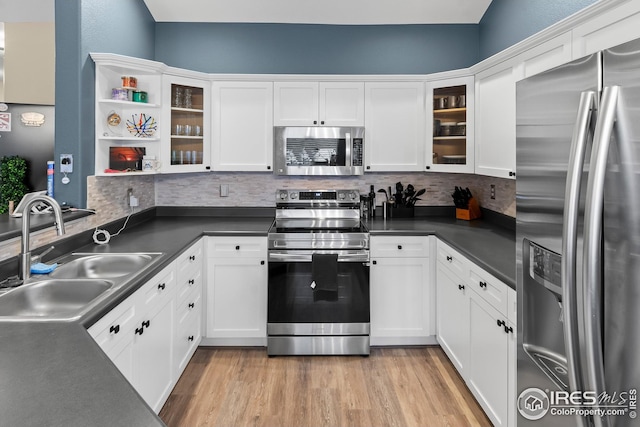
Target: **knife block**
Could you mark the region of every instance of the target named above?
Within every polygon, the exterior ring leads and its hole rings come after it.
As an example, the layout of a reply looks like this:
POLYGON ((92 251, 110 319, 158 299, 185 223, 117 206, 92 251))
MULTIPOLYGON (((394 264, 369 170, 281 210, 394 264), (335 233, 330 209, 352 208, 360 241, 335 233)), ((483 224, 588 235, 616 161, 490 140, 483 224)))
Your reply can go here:
POLYGON ((469 199, 468 208, 466 209, 460 208, 456 208, 456 218, 463 220, 471 220, 479 218, 482 216, 479 204, 476 199, 472 197, 469 199))

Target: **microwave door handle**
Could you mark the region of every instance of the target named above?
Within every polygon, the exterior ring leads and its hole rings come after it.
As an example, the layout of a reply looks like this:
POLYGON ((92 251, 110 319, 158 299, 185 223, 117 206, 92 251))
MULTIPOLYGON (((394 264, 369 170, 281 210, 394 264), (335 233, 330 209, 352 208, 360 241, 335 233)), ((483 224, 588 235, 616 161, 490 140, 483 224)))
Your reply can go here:
MULTIPOLYGON (((584 229, 583 268, 584 287, 583 292, 584 326, 585 330, 586 364, 584 372, 586 390, 593 390, 598 395, 605 391, 604 362, 602 336, 602 283, 601 270, 603 265, 601 247, 604 192, 608 153, 616 119, 619 90, 618 85, 604 88, 595 131, 590 163, 590 170, 587 186, 584 229)), ((595 416, 593 420, 596 427, 606 427, 610 425, 608 417, 601 417, 595 416)))
POLYGON ((352 166, 353 162, 352 157, 352 142, 351 133, 346 131, 345 136, 345 166, 352 166))
POLYGON ((576 280, 578 216, 579 211, 582 175, 591 124, 594 114, 596 94, 594 91, 586 91, 581 94, 571 145, 565 192, 565 197, 563 227, 563 254, 561 263, 562 281, 562 298, 565 347, 569 384, 571 392, 583 390, 583 386, 579 361, 580 353, 579 347, 576 280))

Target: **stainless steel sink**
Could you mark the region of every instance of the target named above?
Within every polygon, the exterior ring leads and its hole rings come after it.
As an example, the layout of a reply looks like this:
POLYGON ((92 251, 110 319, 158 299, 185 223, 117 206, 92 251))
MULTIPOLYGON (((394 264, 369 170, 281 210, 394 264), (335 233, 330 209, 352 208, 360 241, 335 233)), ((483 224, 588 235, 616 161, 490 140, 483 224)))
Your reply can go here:
POLYGON ((113 282, 106 280, 86 279, 62 280, 48 279, 23 285, 7 293, 0 298, 0 316, 15 317, 64 317, 77 313, 97 298, 113 287, 113 282))
POLYGON ((161 257, 164 253, 147 252, 143 253, 73 253, 56 260, 59 265, 54 272, 47 275, 34 275, 24 284, 0 295, 0 321, 17 321, 32 320, 36 321, 71 320, 82 316, 106 300, 112 294, 133 280, 161 257))
POLYGON ((157 257, 161 253, 131 253, 97 254, 85 254, 75 253, 59 261, 61 264, 48 277, 60 279, 90 278, 103 279, 112 279, 140 272, 157 257))

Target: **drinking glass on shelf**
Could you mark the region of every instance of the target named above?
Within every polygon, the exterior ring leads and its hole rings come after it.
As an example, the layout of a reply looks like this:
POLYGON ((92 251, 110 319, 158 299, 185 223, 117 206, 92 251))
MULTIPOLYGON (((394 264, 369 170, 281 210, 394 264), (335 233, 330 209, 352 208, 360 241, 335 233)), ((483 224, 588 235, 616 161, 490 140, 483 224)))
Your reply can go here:
POLYGON ((190 125, 184 125, 184 133, 182 133, 186 136, 190 136, 192 133, 192 126, 190 125))
POLYGON ((184 88, 184 108, 190 109, 193 108, 192 97, 192 89, 188 88, 184 88))
POLYGON ((177 86, 176 86, 174 90, 174 95, 172 101, 172 105, 175 107, 179 108, 183 108, 184 106, 184 88, 177 86))

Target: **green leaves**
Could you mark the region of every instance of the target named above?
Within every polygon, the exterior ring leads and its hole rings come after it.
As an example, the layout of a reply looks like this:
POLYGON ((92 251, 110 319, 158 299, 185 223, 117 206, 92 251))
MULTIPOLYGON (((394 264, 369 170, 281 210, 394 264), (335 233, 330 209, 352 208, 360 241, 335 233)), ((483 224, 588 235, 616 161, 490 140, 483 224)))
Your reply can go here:
POLYGON ((9 201, 14 201, 16 205, 28 191, 28 187, 25 183, 26 180, 27 166, 26 160, 18 156, 5 156, 0 159, 0 214, 8 212, 9 201))

